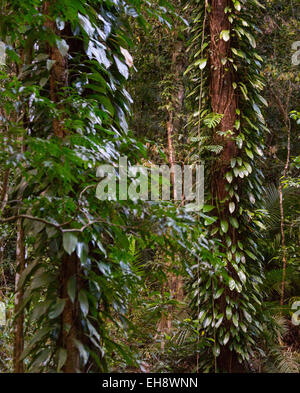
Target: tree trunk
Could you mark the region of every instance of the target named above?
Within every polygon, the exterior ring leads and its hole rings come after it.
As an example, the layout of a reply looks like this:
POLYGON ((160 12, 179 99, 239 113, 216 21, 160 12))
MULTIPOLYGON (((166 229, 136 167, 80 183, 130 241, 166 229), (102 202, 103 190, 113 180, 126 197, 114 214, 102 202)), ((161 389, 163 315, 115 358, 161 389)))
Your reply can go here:
MULTIPOLYGON (((179 133, 182 122, 182 111, 184 102, 185 90, 183 80, 183 75, 185 68, 186 57, 185 52, 184 42, 176 37, 172 37, 175 41, 174 50, 172 60, 171 72, 174 77, 174 94, 170 104, 171 108, 168 114, 167 131, 168 149, 169 163, 171 170, 171 182, 173 189, 173 199, 178 201, 178 197, 176 194, 176 173, 173 168, 176 164, 176 153, 174 145, 174 140, 179 133)), ((163 292, 168 291, 170 292, 170 297, 180 302, 183 301, 184 296, 183 289, 183 281, 181 276, 175 275, 172 271, 167 273, 168 280, 165 288, 163 288, 163 292)), ((170 306, 167 316, 163 315, 158 326, 158 331, 163 334, 164 333, 170 334, 172 323, 174 307, 170 306)), ((167 260, 166 264, 168 270, 174 262, 171 260, 167 260)), ((164 339, 162 336, 162 349, 164 346, 164 339)))
POLYGON ((76 341, 79 337, 81 329, 80 324, 78 298, 77 300, 77 295, 73 304, 69 297, 67 288, 69 279, 74 276, 77 280, 77 288, 78 284, 79 277, 78 277, 80 265, 76 254, 74 252, 71 256, 67 255, 63 257, 60 274, 61 288, 61 298, 66 299, 66 303, 61 318, 61 346, 67 350, 67 359, 62 371, 65 373, 73 373, 79 371, 79 354, 76 345, 76 341))
MULTIPOLYGON (((210 44, 210 62, 211 70, 210 91, 211 105, 213 113, 223 114, 223 117, 219 125, 214 129, 213 138, 215 144, 224 147, 218 158, 213 165, 211 181, 211 189, 213 204, 218 207, 219 220, 228 218, 228 202, 221 203, 228 195, 226 188, 227 181, 225 175, 229 168, 231 159, 237 155, 237 148, 233 137, 237 135, 234 127, 237 116, 236 111, 238 104, 236 95, 233 87, 236 77, 235 72, 231 64, 222 65, 222 59, 230 57, 231 40, 225 41, 220 38, 220 33, 224 30, 231 30, 231 25, 225 12, 225 8, 232 5, 230 0, 211 0, 211 11, 209 14, 209 25, 211 41, 210 44), (228 131, 235 132, 235 135, 227 134, 220 135, 219 131, 227 133, 228 131)), ((243 371, 243 367, 239 364, 236 353, 232 351, 226 345, 220 347, 220 354, 217 360, 217 367, 220 372, 239 372, 243 371)), ((221 312, 225 315, 226 303, 225 299, 226 295, 234 296, 238 297, 237 293, 229 293, 225 290, 223 294, 218 300, 221 312)), ((228 233, 231 239, 233 245, 237 242, 236 229, 229 225, 228 233)), ((230 263, 228 263, 228 268, 234 275, 234 270, 230 263)), ((225 326, 229 329, 231 321, 226 321, 225 326)))
MULTIPOLYGON (((78 292, 78 275, 80 268, 80 261, 74 253, 70 256, 65 254, 62 260, 60 269, 61 291, 61 298, 66 300, 65 306, 61 318, 61 335, 59 340, 62 346, 67 352, 67 359, 62 370, 66 373, 74 373, 79 371, 79 353, 75 341, 79 337, 81 329, 79 315, 78 301, 77 296, 73 304, 68 295, 68 282, 73 275, 77 278, 77 286, 76 295, 78 292)), ((50 97, 53 102, 57 104, 58 109, 64 109, 60 104, 62 89, 68 85, 67 59, 61 53, 57 47, 48 45, 48 49, 51 60, 55 61, 51 70, 50 83, 50 97)), ((51 18, 51 5, 48 0, 44 5, 44 14, 50 16, 45 24, 46 28, 58 36, 60 33, 56 27, 56 23, 51 18)), ((53 120, 53 130, 55 135, 59 138, 64 138, 66 134, 66 130, 64 126, 63 118, 58 118, 53 120)))
POLYGON ((16 265, 15 288, 15 314, 16 316, 14 324, 14 357, 13 355, 14 371, 16 373, 24 373, 24 365, 22 360, 19 359, 24 349, 24 334, 23 330, 24 318, 24 313, 20 309, 22 305, 23 295, 24 293, 23 288, 19 288, 19 281, 21 273, 25 270, 25 250, 24 239, 23 220, 19 219, 17 222, 17 235, 16 258, 16 265))

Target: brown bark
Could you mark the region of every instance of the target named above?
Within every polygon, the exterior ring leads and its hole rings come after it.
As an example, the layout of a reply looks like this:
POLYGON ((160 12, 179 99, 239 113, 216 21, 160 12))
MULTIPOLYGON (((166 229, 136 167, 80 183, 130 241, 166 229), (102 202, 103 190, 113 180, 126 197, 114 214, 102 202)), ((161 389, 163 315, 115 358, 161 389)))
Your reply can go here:
MULTIPOLYGON (((176 194, 176 189, 175 185, 177 180, 175 171, 173 170, 176 163, 176 154, 174 144, 174 140, 178 134, 183 120, 181 119, 185 93, 185 90, 183 80, 183 75, 185 68, 185 63, 186 61, 184 43, 175 36, 175 41, 174 50, 172 58, 172 63, 171 72, 174 77, 174 83, 175 89, 171 104, 171 108, 169 112, 169 118, 167 124, 168 151, 169 163, 171 170, 171 182, 173 189, 173 196, 174 200, 178 200, 178 196, 176 194)), ((171 297, 181 302, 184 298, 182 277, 170 272, 169 271, 166 291, 170 291, 171 297)), ((169 307, 169 311, 167 317, 163 315, 158 327, 158 331, 169 334, 171 330, 174 307, 169 307)), ((172 261, 167 261, 167 267, 171 268, 172 261)), ((164 341, 162 337, 162 348, 164 345, 164 341)))
MULTIPOLYGON (((220 35, 223 30, 227 30, 231 31, 231 25, 225 12, 225 8, 232 5, 230 0, 211 0, 211 11, 209 14, 209 27, 211 40, 210 47, 210 64, 211 70, 210 91, 211 105, 213 113, 223 114, 223 118, 218 126, 214 131, 213 140, 216 145, 221 145, 223 149, 213 167, 211 185, 212 198, 214 205, 219 207, 218 212, 220 220, 228 218, 228 202, 221 202, 229 196, 226 187, 227 182, 225 176, 229 168, 231 159, 237 155, 237 148, 232 134, 220 135, 219 132, 225 133, 231 130, 236 136, 237 132, 234 129, 235 122, 237 117, 236 112, 238 105, 238 101, 233 86, 236 76, 233 67, 227 62, 224 66, 221 60, 230 57, 231 40, 226 41, 220 39, 220 35)), ((220 348, 220 354, 217 359, 217 367, 220 372, 243 372, 243 367, 239 364, 236 353, 231 351, 227 345, 220 348)), ((227 294, 225 290, 223 294, 218 300, 220 309, 225 314, 226 303, 225 298, 227 294)), ((236 233, 234 228, 230 226, 229 230, 229 234, 233 243, 236 243, 236 233)), ((234 273, 232 266, 228 264, 229 270, 234 273)), ((230 326, 230 322, 226 320, 227 330, 230 326)))
POLYGON ((171 175, 171 181, 173 186, 174 194, 174 199, 177 199, 175 187, 174 185, 176 181, 175 176, 173 169, 176 162, 176 154, 174 146, 174 139, 179 133, 182 122, 181 118, 185 92, 183 81, 183 75, 185 68, 185 56, 184 45, 183 41, 179 40, 175 36, 175 40, 174 50, 172 58, 172 63, 171 72, 174 76, 174 85, 175 87, 174 96, 172 97, 171 108, 169 112, 169 118, 167 124, 168 153, 169 157, 169 164, 172 170, 171 175))
POLYGON ((25 248, 24 239, 23 220, 20 218, 17 222, 17 236, 16 259, 16 265, 15 288, 15 314, 16 316, 14 324, 14 356, 13 354, 14 372, 17 373, 24 373, 24 365, 22 360, 19 359, 24 349, 24 334, 23 329, 24 319, 24 315, 23 311, 20 311, 22 305, 24 290, 23 292, 23 288, 19 288, 19 281, 21 273, 25 270, 25 248))
MULTIPOLYGON (((66 300, 65 306, 61 318, 61 329, 60 342, 63 348, 67 349, 67 359, 62 369, 64 373, 76 373, 79 369, 79 353, 75 342, 79 337, 81 329, 79 315, 78 301, 77 296, 73 305, 69 297, 67 288, 69 279, 75 275, 78 281, 78 276, 80 267, 80 262, 75 253, 70 256, 66 253, 62 259, 60 270, 61 298, 66 300)), ((61 54, 56 45, 52 45, 48 44, 49 58, 55 62, 51 70, 50 83, 50 100, 57 104, 58 109, 64 109, 60 104, 62 91, 68 84, 67 59, 61 54)), ((58 37, 60 33, 57 29, 55 21, 51 16, 51 7, 55 2, 45 1, 43 11, 47 18, 45 25, 51 34, 55 33, 58 37)), ((64 126, 63 117, 53 120, 53 124, 54 134, 59 138, 64 138, 66 135, 66 130, 64 126)), ((76 293, 78 293, 78 282, 77 283, 77 289, 76 293)))
MULTIPOLYGON (((8 186, 9 174, 9 170, 6 170, 3 175, 3 179, 1 185, 1 195, 0 200, 1 208, 0 210, 1 212, 2 217, 4 212, 8 197, 8 186)), ((3 266, 4 251, 5 247, 4 238, 0 238, 0 260, 1 274, 4 287, 6 290, 6 281, 5 272, 3 266)), ((0 296, 3 296, 2 290, 0 290, 0 296)))
POLYGON ((75 342, 79 337, 79 333, 81 330, 80 325, 79 310, 78 299, 76 298, 73 304, 69 297, 67 289, 68 280, 73 276, 75 276, 77 280, 77 287, 78 285, 80 263, 75 253, 70 256, 68 255, 63 256, 60 274, 61 290, 61 298, 66 299, 66 303, 61 318, 61 346, 67 350, 67 360, 63 367, 63 373, 73 373, 79 371, 79 354, 75 342))
POLYGON ((223 149, 214 169, 214 180, 212 184, 212 191, 214 199, 219 201, 223 200, 227 195, 225 187, 226 183, 225 174, 230 163, 231 158, 235 156, 237 152, 237 148, 232 136, 222 136, 218 134, 218 131, 224 132, 233 131, 236 118, 237 98, 234 89, 232 85, 235 80, 235 74, 231 64, 222 65, 222 59, 230 57, 230 52, 231 40, 226 42, 220 38, 220 33, 224 30, 231 30, 231 25, 225 12, 225 8, 232 3, 228 0, 212 0, 211 11, 209 15, 209 25, 211 38, 210 51, 211 77, 210 90, 211 104, 213 112, 224 115, 219 127, 214 131, 214 143, 222 145, 223 149))
MULTIPOLYGON (((286 176, 288 171, 290 159, 291 141, 291 123, 290 119, 288 115, 289 111, 289 106, 291 94, 291 84, 288 92, 286 101, 286 105, 284 105, 281 99, 279 94, 275 92, 271 87, 270 90, 275 101, 282 116, 283 120, 287 133, 287 155, 285 164, 283 172, 283 180, 286 176)), ((280 216, 281 220, 280 224, 281 234, 282 260, 282 278, 281 285, 280 306, 283 306, 284 302, 285 294, 285 282, 286 278, 287 258, 286 244, 285 239, 284 224, 285 216, 284 218, 283 197, 283 186, 281 181, 278 189, 279 193, 280 209, 280 216)))
MULTIPOLYGON (((57 46, 48 44, 49 57, 54 63, 51 69, 50 84, 50 97, 53 102, 58 103, 60 102, 60 95, 62 92, 62 88, 67 86, 68 79, 67 70, 67 60, 65 56, 64 58, 57 47, 57 46)), ((44 4, 44 15, 48 16, 45 23, 46 28, 48 29, 50 33, 55 34, 59 37, 59 32, 56 26, 55 20, 51 20, 50 3, 51 2, 47 1, 44 4)), ((63 118, 53 119, 53 126, 54 132, 56 136, 61 138, 66 135, 66 131, 63 124, 63 118)), ((62 105, 58 105, 58 109, 62 109, 62 105)))

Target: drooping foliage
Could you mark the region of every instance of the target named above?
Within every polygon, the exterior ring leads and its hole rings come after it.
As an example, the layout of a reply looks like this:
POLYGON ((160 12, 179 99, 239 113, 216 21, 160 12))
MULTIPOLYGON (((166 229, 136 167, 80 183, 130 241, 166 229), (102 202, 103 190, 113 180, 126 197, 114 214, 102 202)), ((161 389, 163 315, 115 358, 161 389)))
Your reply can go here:
MULTIPOLYGON (((282 347, 271 347, 282 334, 297 334, 291 329, 275 330, 270 314, 278 300, 282 273, 281 218, 278 191, 273 185, 264 188, 266 181, 280 183, 280 170, 284 168, 287 123, 291 131, 291 169, 283 180, 286 190, 283 194, 288 265, 286 274, 287 316, 292 301, 297 299, 298 249, 296 243, 299 236, 298 200, 296 171, 299 165, 294 127, 300 114, 289 104, 283 117, 274 92, 283 100, 285 90, 279 86, 283 80, 287 89, 296 90, 299 77, 294 69, 290 85, 287 59, 278 61, 276 71, 271 60, 264 63, 260 51, 271 58, 271 49, 260 33, 274 34, 280 50, 283 37, 277 37, 272 18, 291 17, 280 34, 295 39, 295 9, 278 0, 270 1, 265 9, 258 0, 203 1, 77 0, 27 0, 3 0, 0 7, 0 40, 6 44, 6 66, 0 66, 0 144, 1 207, 0 258, 4 279, 18 284, 14 291, 7 286, 6 297, 22 300, 12 325, 24 314, 25 348, 21 357, 27 371, 89 372, 135 370, 138 366, 143 371, 242 371, 252 369, 261 357, 267 369, 296 370, 297 363, 285 356, 282 347), (127 155, 129 167, 138 164, 150 168, 153 162, 173 164, 170 157, 180 164, 205 164, 205 204, 201 212, 189 212, 182 202, 149 202, 126 200, 101 200, 97 189, 100 164, 111 164, 115 169, 115 179, 119 178, 118 158, 127 155), (185 296, 178 297, 177 279, 185 296), (23 250, 25 267, 17 262, 23 250), (272 162, 278 144, 279 158, 272 162), (161 328, 167 320, 168 329, 161 328)), ((3 360, 10 347, 11 338, 7 327, 2 336, 6 346, 0 349, 0 370, 11 371, 10 361, 3 360)))
MULTIPOLYGON (((128 17, 136 17, 143 23, 139 2, 100 1, 48 2, 30 1, 24 6, 16 2, 9 2, 1 17, 1 38, 7 43, 8 67, 2 70, 1 82, 2 134, 1 166, 8 171, 13 184, 9 191, 9 197, 2 223, 14 222, 17 217, 23 219, 28 257, 18 285, 25 289, 22 309, 26 309, 28 334, 33 338, 28 342, 22 357, 29 360, 28 369, 36 371, 46 367, 59 371, 71 363, 81 370, 107 370, 109 358, 116 351, 130 363, 135 360, 123 346, 111 339, 108 326, 111 322, 121 329, 131 327, 126 318, 127 305, 137 294, 140 278, 134 266, 133 244, 146 243, 153 247, 158 242, 168 242, 175 238, 189 250, 192 239, 190 228, 193 219, 171 207, 124 201, 99 201, 96 194, 97 178, 96 169, 101 164, 117 165, 121 155, 127 155, 129 162, 134 163, 145 155, 144 146, 136 140, 128 129, 126 118, 130 110, 131 98, 123 86, 129 74, 131 57, 127 49, 131 43, 128 31, 128 17)), ((147 8, 148 13, 157 14, 157 9, 147 8)))

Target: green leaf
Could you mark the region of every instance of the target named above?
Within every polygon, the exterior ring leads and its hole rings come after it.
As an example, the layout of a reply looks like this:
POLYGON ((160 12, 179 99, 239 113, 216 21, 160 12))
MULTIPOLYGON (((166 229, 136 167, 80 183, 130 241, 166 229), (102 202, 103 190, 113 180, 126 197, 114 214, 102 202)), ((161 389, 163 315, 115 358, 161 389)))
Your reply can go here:
POLYGON ((83 364, 85 365, 88 361, 89 357, 89 353, 88 352, 85 348, 83 344, 78 340, 75 339, 74 341, 77 348, 78 348, 80 355, 81 356, 83 360, 83 364))
POLYGON ((232 226, 237 229, 239 228, 239 224, 236 218, 234 217, 230 217, 229 219, 232 226))
POLYGON ((221 228, 223 232, 223 233, 227 233, 228 229, 228 222, 224 220, 221 220, 221 228))
POLYGON ((209 212, 215 208, 214 206, 210 205, 204 205, 203 208, 203 212, 205 213, 209 212))
POLYGON ((203 324, 203 328, 207 328, 210 324, 212 320, 212 316, 210 315, 204 320, 203 324))
POLYGON ((234 202, 230 202, 229 205, 229 210, 231 214, 234 212, 235 208, 235 203, 234 202))
POLYGON ((63 311, 65 306, 66 300, 64 299, 60 299, 58 298, 55 304, 51 307, 50 311, 49 316, 50 319, 54 319, 58 317, 63 311))
POLYGON ((226 314, 227 320, 230 320, 232 316, 232 310, 230 306, 227 306, 226 309, 226 314))
POLYGON ((238 273, 239 278, 241 279, 242 283, 245 283, 246 281, 246 277, 245 273, 241 270, 239 270, 238 273))
POLYGON ((254 260, 258 259, 257 258, 253 253, 248 250, 245 250, 246 254, 251 258, 254 260))
POLYGON ((63 246, 66 252, 70 255, 75 251, 77 243, 78 240, 76 235, 70 232, 65 232, 63 235, 63 246))
POLYGON ((232 173, 231 172, 227 172, 225 176, 227 181, 230 183, 232 182, 233 178, 232 173))
POLYGON ((243 312, 245 316, 245 317, 248 321, 249 322, 251 323, 252 322, 252 318, 250 314, 245 310, 243 310, 243 312))
POLYGON ((245 148, 245 151, 249 158, 253 159, 254 157, 253 153, 252 152, 252 151, 247 148, 245 148))
POLYGON ((31 367, 32 369, 32 371, 39 370, 40 370, 44 363, 48 358, 51 352, 49 348, 42 350, 39 354, 39 355, 34 361, 31 367))
POLYGON ((220 34, 220 38, 227 42, 228 40, 229 42, 230 36, 230 31, 228 30, 223 30, 220 34))
POLYGON ((214 297, 216 299, 217 299, 221 296, 224 291, 224 288, 220 288, 216 293, 214 297))
POLYGON ((199 65, 199 67, 201 70, 204 69, 207 63, 207 59, 202 59, 198 60, 196 63, 195 61, 195 65, 199 65))
POLYGON ((231 277, 229 280, 229 287, 231 291, 234 290, 235 286, 235 282, 231 277))
POLYGON ((234 314, 232 318, 232 320, 235 326, 238 327, 238 320, 236 314, 234 314))
POLYGON ((67 359, 67 350, 63 348, 60 348, 58 351, 58 361, 57 372, 59 372, 64 365, 67 359))
POLYGON ((89 311, 89 305, 87 296, 85 290, 81 289, 83 290, 80 290, 78 298, 79 300, 81 310, 84 316, 88 316, 87 315, 89 311))
POLYGON ((230 338, 230 332, 227 332, 223 340, 223 345, 226 345, 228 342, 230 338))
POLYGON ((241 11, 241 3, 238 1, 234 1, 234 6, 237 11, 241 11))
POLYGON ((61 40, 57 40, 56 43, 58 49, 62 56, 63 57, 65 57, 67 54, 69 50, 69 46, 65 40, 63 39, 59 39, 61 40))
POLYGON ((74 303, 76 295, 76 278, 77 277, 73 276, 68 280, 67 287, 67 291, 70 298, 73 303, 74 303))
POLYGON ((224 316, 222 313, 215 325, 215 328, 219 328, 219 327, 221 324, 223 320, 224 316))

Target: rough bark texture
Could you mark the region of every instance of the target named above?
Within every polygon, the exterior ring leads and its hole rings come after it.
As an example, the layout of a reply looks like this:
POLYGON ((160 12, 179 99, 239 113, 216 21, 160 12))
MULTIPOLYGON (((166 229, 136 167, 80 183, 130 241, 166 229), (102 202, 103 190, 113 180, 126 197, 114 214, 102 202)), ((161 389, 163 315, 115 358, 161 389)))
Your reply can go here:
MULTIPOLYGON (((228 217, 228 202, 224 203, 219 203, 227 197, 226 185, 227 183, 225 175, 230 165, 231 158, 235 157, 237 153, 237 148, 232 135, 220 135, 219 132, 224 132, 231 131, 237 133, 234 129, 235 122, 237 117, 236 112, 238 105, 237 98, 232 84, 235 82, 235 72, 231 65, 227 62, 224 66, 221 60, 230 57, 231 40, 225 41, 220 38, 220 33, 224 30, 231 30, 231 25, 225 12, 225 8, 232 5, 230 0, 211 0, 211 11, 209 14, 209 25, 211 41, 210 46, 210 60, 211 70, 210 93, 212 112, 224 115, 218 127, 214 131, 213 138, 215 145, 221 145, 223 149, 215 163, 213 169, 211 176, 211 191, 214 204, 219 206, 219 216, 220 220, 228 217)), ((236 354, 230 350, 228 346, 221 346, 220 354, 217 360, 217 367, 220 372, 239 372, 243 371, 243 367, 239 364, 236 354)), ((221 309, 225 313, 226 303, 225 298, 227 294, 225 291, 218 301, 221 309)), ((230 227, 228 233, 230 236, 233 244, 237 241, 235 228, 230 227)), ((234 270, 229 263, 228 267, 234 274, 234 270)), ((230 321, 226 321, 228 329, 230 325, 230 321)))
POLYGON ((232 158, 236 155, 237 150, 235 142, 231 136, 220 136, 218 132, 234 131, 234 126, 236 118, 237 98, 234 89, 232 85, 235 80, 235 74, 231 64, 222 65, 222 59, 230 57, 230 52, 231 40, 226 42, 220 38, 220 33, 224 30, 231 30, 231 25, 224 11, 226 7, 230 5, 231 1, 227 0, 213 0, 211 12, 209 16, 209 23, 211 39, 210 50, 211 77, 210 90, 211 103, 213 112, 224 115, 219 127, 215 130, 214 137, 214 143, 222 145, 223 149, 216 165, 212 185, 213 197, 220 201, 226 197, 227 193, 225 187, 226 181, 224 176, 232 158))

